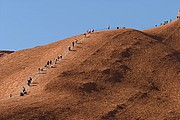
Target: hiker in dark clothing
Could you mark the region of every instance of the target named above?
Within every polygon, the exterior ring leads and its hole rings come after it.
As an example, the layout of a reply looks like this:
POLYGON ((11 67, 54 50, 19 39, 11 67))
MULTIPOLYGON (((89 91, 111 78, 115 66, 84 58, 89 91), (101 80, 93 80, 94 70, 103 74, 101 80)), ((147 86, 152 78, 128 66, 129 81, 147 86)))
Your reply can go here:
POLYGON ((49 66, 49 60, 47 63, 47 66, 49 66))
POLYGON ((52 61, 50 59, 49 64, 52 65, 52 61))
POLYGON ((45 70, 47 68, 47 64, 45 64, 44 66, 45 70))
POLYGON ((54 64, 57 64, 57 61, 59 60, 55 59, 54 62, 54 64))
POLYGON ((25 87, 23 85, 22 92, 20 92, 20 96, 24 96, 24 94, 27 94, 25 87))
POLYGON ((30 88, 31 81, 29 80, 27 80, 27 84, 30 88))
POLYGON ((92 34, 94 31, 94 29, 92 29, 92 34))
POLYGON ((110 26, 108 26, 108 31, 110 28, 110 26))
POLYGON ((24 85, 23 87, 22 93, 23 91, 23 93, 26 92, 24 85))
POLYGON ((53 63, 50 59, 49 64, 52 69, 53 65, 52 66, 53 63))
POLYGON ((68 47, 68 51, 71 51, 71 47, 69 45, 68 47))
POLYGON ((31 77, 27 80, 27 84, 29 87, 32 81, 32 78, 31 77))
POLYGON ((74 41, 73 43, 72 41, 72 47, 76 46, 75 45, 74 41))
POLYGON ((62 59, 62 55, 60 55, 60 59, 62 59))
POLYGON ((38 74, 40 74, 41 69, 39 67, 38 70, 38 74))
POLYGON ((27 94, 25 87, 23 85, 23 91, 21 91, 25 94, 27 94))
POLYGON ((24 96, 24 93, 22 92, 20 92, 20 96, 24 96))
POLYGON ((84 35, 84 38, 86 38, 86 33, 82 34, 84 35))

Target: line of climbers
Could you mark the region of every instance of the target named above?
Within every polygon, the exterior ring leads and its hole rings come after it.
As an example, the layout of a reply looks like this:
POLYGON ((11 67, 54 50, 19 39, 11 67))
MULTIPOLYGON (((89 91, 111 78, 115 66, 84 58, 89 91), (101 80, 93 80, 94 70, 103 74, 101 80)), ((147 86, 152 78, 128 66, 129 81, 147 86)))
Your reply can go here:
MULTIPOLYGON (((55 57, 54 64, 52 60, 47 61, 47 62, 44 66, 43 68, 38 68, 38 74, 40 74, 44 71, 48 69, 46 68, 53 68, 56 63, 57 65, 58 60, 62 60, 62 54, 60 54, 56 59, 55 57)), ((86 32, 85 34, 84 32, 84 38, 81 39, 83 39, 87 37, 87 34, 89 34, 95 32, 95 30, 93 29, 88 29, 86 32)), ((72 42, 72 47, 71 49, 71 46, 68 46, 68 51, 72 51, 71 50, 75 45, 76 44, 78 44, 78 40, 76 38, 75 41, 72 42)), ((22 92, 20 92, 20 96, 25 96, 23 95, 27 94, 27 91, 25 87, 23 85, 22 90, 22 92)), ((27 86, 30 87, 33 79, 30 77, 27 81, 27 86)), ((108 31, 111 27, 109 26, 107 27, 108 31)), ((12 97, 12 94, 10 94, 10 97, 12 97)), ((119 29, 119 27, 115 28, 118 29, 119 29)), ((121 27, 124 28, 126 27, 121 27)))
MULTIPOLYGON (((55 57, 54 64, 53 66, 53 61, 51 60, 47 61, 47 62, 44 66, 43 68, 38 68, 38 74, 40 74, 44 71, 48 69, 46 68, 53 68, 54 65, 57 64, 58 60, 62 60, 62 54, 59 55, 59 57, 58 55, 56 59, 55 57)), ((86 33, 82 34, 85 36, 81 39, 79 40, 81 40, 87 37, 87 34, 89 34, 95 32, 95 30, 93 29, 88 29, 86 32, 86 33)), ((76 44, 78 44, 78 40, 76 38, 75 41, 72 42, 72 47, 71 49, 71 46, 68 46, 68 51, 72 51, 71 50, 75 45, 76 44)), ((25 87, 23 85, 22 90, 22 92, 20 92, 20 96, 25 96, 23 95, 27 94, 27 91, 25 87)), ((31 77, 27 80, 27 86, 30 87, 33 80, 31 77)), ((164 25, 168 23, 168 21, 164 21, 164 24, 159 24, 161 25, 159 26, 164 25)), ((110 25, 109 27, 108 25, 107 30, 113 29, 113 27, 112 29, 110 25)), ((116 29, 120 29, 120 27, 116 27, 116 29)), ((12 97, 12 94, 10 94, 10 97, 12 97)), ((124 29, 127 27, 122 27, 124 29)), ((171 18, 170 21, 171 22, 172 22, 171 18)), ((100 31, 102 30, 98 30, 96 31, 100 31)), ((156 27, 158 26, 157 24, 156 27)))
POLYGON ((178 15, 176 19, 171 19, 168 21, 163 21, 165 22, 158 24, 160 25, 155 25, 155 27, 162 26, 172 22, 174 21, 172 20, 176 20, 180 18, 178 15))
MULTIPOLYGON (((60 56, 56 56, 58 57, 54 59, 54 63, 52 60, 47 61, 47 62, 44 66, 43 68, 38 68, 38 72, 36 73, 40 74, 44 71, 48 69, 46 68, 53 68, 56 63, 57 65, 58 60, 62 60, 62 54, 58 55, 60 56)), ((83 35, 85 36, 81 39, 79 40, 85 39, 83 38, 87 38, 87 34, 89 34, 95 32, 95 30, 93 29, 88 29, 83 35)), ((71 51, 72 49, 75 45, 76 43, 77 45, 78 41, 76 38, 75 41, 73 41, 71 46, 68 46, 68 51, 71 51)), ((27 94, 27 91, 25 87, 23 85, 22 90, 22 92, 20 92, 20 96, 25 96, 23 95, 27 94)), ((27 86, 30 87, 33 79, 30 77, 27 81, 27 86)), ((108 26, 107 29, 108 30, 112 29, 111 26, 108 26)), ((167 21, 165 21, 164 24, 166 24, 169 22, 167 21)), ((120 29, 120 27, 116 27, 116 29, 120 29)), ((12 97, 12 94, 10 94, 10 97, 12 97)), ((171 22, 173 21, 171 20, 169 21, 171 22)), ((126 27, 122 27, 123 29, 126 27)), ((157 28, 157 25, 156 26, 157 28)))
MULTIPOLYGON (((53 62, 52 60, 47 61, 47 62, 44 66, 43 68, 38 68, 37 73, 37 74, 41 74, 49 68, 53 68, 56 63, 57 65, 57 62, 63 59, 63 57, 61 53, 60 55, 55 58, 53 62)), ((72 44, 68 46, 68 52, 72 50, 75 46, 75 44, 78 44, 78 39, 76 39, 71 43, 72 44)), ((23 96, 27 94, 27 91, 25 87, 23 85, 22 87, 22 91, 20 92, 20 96, 23 96)), ((33 79, 32 78, 31 76, 27 81, 27 86, 30 87, 33 79)), ((86 36, 86 35, 91 33, 92 32, 94 32, 94 29, 93 31, 85 33, 86 34, 82 39, 79 40, 81 40, 87 37, 86 36)), ((12 94, 10 94, 10 97, 12 97, 12 94)))
MULTIPOLYGON (((62 58, 62 54, 61 54, 55 58, 53 62, 52 60, 47 61, 47 62, 44 66, 43 68, 38 68, 38 70, 37 74, 42 74, 45 70, 46 72, 47 68, 53 68, 55 64, 58 64, 56 63, 60 60, 62 60, 63 56, 62 58)), ((82 34, 85 36, 81 39, 79 40, 81 40, 88 37, 86 36, 91 33, 95 32, 95 30, 93 29, 89 29, 85 32, 87 33, 82 34)), ((78 40, 76 38, 72 43, 72 45, 70 46, 68 46, 68 51, 70 51, 74 48, 72 47, 75 47, 75 44, 78 44, 78 40)), ((22 91, 20 92, 20 96, 22 96, 26 95, 28 91, 27 91, 26 87, 22 86, 22 91)), ((27 81, 27 87, 29 88, 31 85, 33 80, 34 80, 31 76, 27 81)), ((106 28, 109 30, 112 28, 109 26, 106 28)), ((10 94, 10 97, 12 97, 12 94, 10 94)), ((119 29, 119 27, 115 28, 118 29, 119 29)), ((124 28, 126 27, 121 27, 124 28)))

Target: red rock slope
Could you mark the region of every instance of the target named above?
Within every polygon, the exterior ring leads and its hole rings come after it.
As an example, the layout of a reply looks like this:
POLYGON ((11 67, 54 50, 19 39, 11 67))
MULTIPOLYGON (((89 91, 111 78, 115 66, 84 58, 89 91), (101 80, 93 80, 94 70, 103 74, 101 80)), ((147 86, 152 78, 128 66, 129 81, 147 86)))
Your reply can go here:
POLYGON ((0 119, 12 120, 16 119, 27 120, 81 120, 144 120, 150 120, 154 119, 159 120, 176 120, 180 119, 180 65, 179 40, 180 38, 179 33, 180 21, 177 20, 164 26, 148 30, 142 31, 131 29, 125 29, 111 30, 92 33, 86 38, 82 39, 84 35, 80 35, 44 46, 41 46, 30 49, 15 52, 0 59, 0 111, 0 119), (49 68, 42 74, 37 74, 37 68, 44 66, 45 63, 60 54, 66 55, 63 59, 56 64, 54 68, 49 68), (21 97, 19 95, 22 85, 26 85, 26 81, 31 75, 33 78, 33 83, 28 90, 28 95, 21 97), (79 40, 73 50, 67 53, 67 46, 71 44, 75 39, 79 40), (170 30, 172 34, 168 34, 170 30), (12 94, 11 98, 8 97, 12 94))

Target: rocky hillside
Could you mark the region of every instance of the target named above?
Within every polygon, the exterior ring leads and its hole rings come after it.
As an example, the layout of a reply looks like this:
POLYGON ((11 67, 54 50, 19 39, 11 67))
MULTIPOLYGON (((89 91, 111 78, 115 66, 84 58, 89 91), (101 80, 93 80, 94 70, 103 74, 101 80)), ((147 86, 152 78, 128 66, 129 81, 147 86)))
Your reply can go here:
POLYGON ((133 29, 125 29, 109 30, 91 33, 85 39, 83 35, 79 35, 47 45, 19 51, 13 53, 3 57, 0 61, 0 119, 9 120, 51 120, 111 120, 180 120, 180 74, 180 37, 179 32, 180 24, 180 20, 176 20, 168 24, 148 30, 140 31, 133 29), (37 68, 41 68, 46 64, 48 60, 53 60, 62 53, 63 59, 58 61, 53 67, 45 69, 38 74, 37 68), (27 80, 30 76, 34 79, 30 87, 26 87, 28 94, 24 96, 19 96, 23 86, 27 86, 27 80), (76 39, 79 41, 71 51, 67 51, 67 46, 71 44, 76 39))

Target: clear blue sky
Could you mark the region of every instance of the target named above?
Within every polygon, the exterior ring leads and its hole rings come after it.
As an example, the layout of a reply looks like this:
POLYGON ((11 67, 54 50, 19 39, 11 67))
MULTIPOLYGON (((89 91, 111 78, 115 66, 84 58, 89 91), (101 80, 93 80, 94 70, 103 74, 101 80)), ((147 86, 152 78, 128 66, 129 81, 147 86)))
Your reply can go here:
POLYGON ((0 50, 19 50, 47 44, 85 32, 88 28, 101 29, 105 28, 109 25, 113 27, 119 26, 120 27, 124 27, 122 26, 138 29, 144 29, 152 27, 166 20, 175 19, 177 15, 178 9, 180 9, 180 0, 0 0, 0 50))

